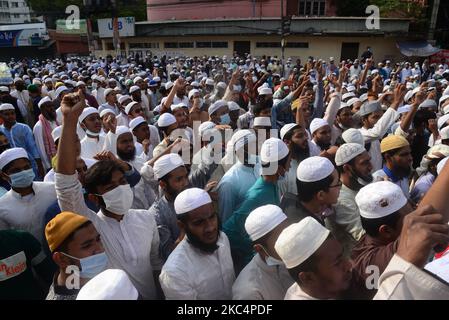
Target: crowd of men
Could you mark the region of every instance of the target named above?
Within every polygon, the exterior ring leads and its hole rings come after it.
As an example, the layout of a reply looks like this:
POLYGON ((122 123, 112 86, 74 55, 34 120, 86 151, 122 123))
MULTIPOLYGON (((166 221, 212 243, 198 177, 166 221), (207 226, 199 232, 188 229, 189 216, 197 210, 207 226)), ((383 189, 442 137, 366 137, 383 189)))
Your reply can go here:
POLYGON ((0 86, 0 299, 90 300, 95 299, 220 299, 281 300, 352 299, 449 299, 449 249, 449 198, 446 193, 449 183, 449 66, 443 60, 441 64, 377 61, 370 48, 359 59, 340 61, 309 58, 303 63, 290 59, 283 65, 278 57, 156 57, 119 59, 85 58, 10 61, 11 82, 0 86))

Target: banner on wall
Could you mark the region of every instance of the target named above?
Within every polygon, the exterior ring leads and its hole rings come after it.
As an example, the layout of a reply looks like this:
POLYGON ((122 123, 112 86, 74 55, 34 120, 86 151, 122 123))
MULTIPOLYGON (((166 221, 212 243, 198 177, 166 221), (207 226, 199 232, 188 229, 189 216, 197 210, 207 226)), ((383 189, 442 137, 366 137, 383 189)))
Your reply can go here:
POLYGON ((44 23, 35 23, 33 24, 28 24, 6 25, 0 26, 0 47, 8 47, 31 46, 42 46, 44 41, 49 39, 47 31, 44 23))
MULTIPOLYGON (((116 27, 119 33, 119 37, 130 37, 135 36, 135 17, 117 17, 116 27)), ((99 37, 102 38, 112 38, 114 35, 114 23, 112 17, 107 19, 98 19, 98 23, 99 37)))

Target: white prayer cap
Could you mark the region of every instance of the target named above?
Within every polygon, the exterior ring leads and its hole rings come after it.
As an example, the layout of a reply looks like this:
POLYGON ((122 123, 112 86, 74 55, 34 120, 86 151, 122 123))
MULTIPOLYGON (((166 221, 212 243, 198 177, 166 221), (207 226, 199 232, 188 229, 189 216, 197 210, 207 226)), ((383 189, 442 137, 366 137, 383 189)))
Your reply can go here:
POLYGON ((404 98, 404 102, 407 103, 408 103, 408 102, 416 93, 420 91, 420 87, 417 87, 412 90, 407 92, 404 98))
POLYGON ((347 163, 367 150, 361 145, 357 143, 346 143, 341 145, 338 149, 336 153, 335 160, 336 166, 340 166, 347 163))
POLYGON ((110 88, 107 88, 104 92, 104 97, 105 97, 109 94, 115 92, 114 89, 110 88))
POLYGON ((193 81, 191 84, 192 87, 197 88, 200 86, 198 82, 197 81, 193 81))
POLYGON ((354 92, 356 89, 357 88, 353 85, 348 85, 347 90, 349 92, 354 92))
POLYGON ((281 140, 277 138, 268 138, 262 145, 260 153, 260 160, 266 163, 276 162, 285 158, 289 154, 289 150, 286 144, 281 140))
POLYGON ((199 131, 200 136, 203 136, 206 131, 212 129, 216 126, 216 124, 210 121, 206 121, 202 123, 201 124, 198 128, 198 133, 199 131))
POLYGON ((407 104, 408 105, 405 105, 401 107, 399 107, 397 111, 398 111, 398 114, 402 114, 405 113, 410 112, 411 108, 411 106, 407 104))
POLYGON ((447 161, 449 158, 449 157, 446 157, 440 161, 437 166, 437 173, 439 176, 444 167, 447 162, 447 161))
POLYGON ((430 99, 426 99, 419 105, 418 109, 428 108, 437 109, 438 107, 435 101, 436 100, 430 99))
POLYGON ((241 92, 242 88, 240 85, 233 85, 233 87, 232 91, 235 92, 241 92))
POLYGON ((136 84, 138 81, 143 80, 142 77, 138 76, 133 79, 133 83, 136 84))
POLYGON ((118 98, 118 102, 121 104, 124 102, 129 99, 133 99, 128 95, 122 95, 118 98))
POLYGON ((310 124, 310 133, 313 135, 314 132, 319 129, 325 126, 329 126, 329 123, 325 120, 321 118, 314 118, 310 124))
POLYGON ((100 118, 102 118, 106 115, 109 114, 113 114, 114 116, 116 115, 114 111, 108 108, 106 108, 100 112, 100 118))
POLYGON ((447 114, 446 114, 440 117, 437 121, 437 123, 438 129, 442 129, 441 128, 449 119, 449 113, 447 114))
POLYGON ((291 269, 300 265, 313 255, 318 250, 328 237, 330 233, 330 231, 324 227, 313 217, 306 217, 299 222, 291 225, 284 229, 279 236, 275 244, 275 250, 281 258, 287 269, 291 269))
POLYGON ((288 218, 287 217, 284 212, 276 205, 269 204, 257 208, 252 211, 246 219, 245 224, 245 229, 252 241, 258 240, 267 234, 288 218))
POLYGON ((352 128, 345 130, 342 134, 342 136, 343 140, 347 143, 356 143, 362 145, 360 146, 364 146, 364 140, 363 136, 359 130, 354 128, 352 128))
POLYGON ((392 182, 388 181, 377 181, 369 184, 360 189, 355 198, 361 216, 368 219, 375 219, 387 216, 397 211, 406 205, 407 199, 399 186, 392 182))
POLYGON ((439 131, 440 135, 440 137, 442 140, 449 139, 449 126, 445 127, 439 131))
POLYGON ((165 89, 168 90, 170 89, 174 86, 173 82, 169 81, 170 82, 165 83, 165 89))
POLYGON ((154 77, 153 80, 157 82, 160 82, 161 81, 160 77, 154 77))
POLYGON ((85 86, 86 85, 85 82, 81 81, 76 82, 76 85, 74 86, 78 87, 84 85, 85 86))
POLYGON ((253 143, 255 143, 257 139, 255 134, 249 130, 245 129, 243 130, 239 130, 232 136, 231 140, 233 143, 234 150, 237 151, 241 148, 246 144, 253 143))
POLYGON ((335 169, 334 166, 330 160, 324 157, 317 156, 313 156, 305 159, 299 165, 297 169, 297 179, 303 182, 316 182, 328 177, 332 174, 335 169))
POLYGON ((184 166, 184 162, 179 154, 175 153, 171 153, 164 155, 158 159, 156 161, 153 166, 154 175, 158 180, 162 178, 169 173, 177 168, 184 166))
POLYGON ((229 101, 228 103, 229 111, 235 111, 240 110, 240 107, 237 103, 233 101, 229 101))
POLYGON ((298 124, 294 123, 288 123, 283 126, 280 131, 280 138, 283 139, 284 139, 285 135, 289 132, 295 128, 300 127, 298 124))
POLYGON ((65 86, 61 86, 57 88, 55 92, 56 97, 60 97, 58 96, 64 91, 69 91, 69 89, 65 86))
POLYGON ((0 86, 0 92, 9 92, 9 88, 6 86, 0 86))
POLYGON ((163 127, 167 127, 175 123, 176 123, 176 119, 172 114, 168 113, 163 113, 159 118, 157 122, 158 126, 158 127, 162 128, 163 127))
POLYGON ((8 103, 4 103, 0 105, 0 111, 13 110, 15 110, 14 106, 12 104, 8 103))
POLYGON ((189 91, 188 96, 189 101, 195 94, 199 93, 201 92, 197 89, 193 89, 189 91))
POLYGON ((352 106, 350 106, 346 103, 345 102, 341 102, 338 110, 340 110, 344 108, 350 107, 352 106))
POLYGON ((118 140, 118 137, 126 133, 131 133, 132 135, 132 133, 128 127, 126 126, 118 126, 117 125, 115 134, 118 140))
POLYGON ((445 115, 449 113, 449 104, 447 105, 443 108, 443 115, 445 115))
POLYGON ((2 169, 11 162, 17 159, 24 158, 29 159, 26 150, 22 148, 11 148, 4 151, 4 152, 0 154, 0 170, 4 170, 2 169))
POLYGON ((41 99, 38 103, 38 107, 41 108, 42 105, 47 102, 51 102, 52 101, 50 97, 49 96, 45 96, 45 97, 41 99))
POLYGON ((439 100, 439 106, 441 106, 441 104, 449 98, 449 95, 443 95, 439 100))
POLYGON ((171 108, 171 111, 174 111, 179 108, 188 108, 186 104, 182 102, 178 104, 172 104, 170 108, 171 108))
POLYGON ((131 86, 129 90, 129 93, 132 94, 133 92, 140 91, 140 88, 139 87, 134 85, 135 86, 131 86))
POLYGON ((83 111, 79 117, 79 123, 80 123, 87 117, 92 114, 96 114, 95 113, 99 114, 98 110, 96 108, 92 107, 86 107, 83 111))
POLYGON ((254 127, 257 126, 270 127, 271 129, 271 118, 269 117, 255 117, 253 125, 254 127))
POLYGON ((42 83, 38 78, 34 78, 36 79, 33 79, 32 83, 38 85, 42 85, 42 83))
POLYGON ((366 93, 362 94, 359 98, 361 102, 364 102, 368 100, 368 95, 369 94, 366 93))
POLYGON ((218 100, 212 104, 209 108, 208 111, 209 115, 211 115, 215 112, 222 107, 227 106, 227 101, 223 100, 218 100))
POLYGON ((206 80, 206 85, 214 85, 214 80, 213 80, 209 78, 207 79, 206 80))
POLYGON ((355 95, 353 92, 349 92, 342 95, 342 100, 344 100, 348 98, 352 98, 356 96, 355 95))
POLYGON ((44 83, 48 83, 52 82, 52 78, 48 77, 44 80, 44 83))
POLYGON ((271 88, 262 86, 258 88, 258 93, 260 96, 263 95, 272 95, 273 93, 271 88))
POLYGON ((129 122, 129 127, 132 131, 133 130, 138 126, 143 123, 147 123, 145 119, 143 117, 139 116, 133 119, 129 122))
POLYGON ((217 87, 222 89, 226 89, 227 86, 226 83, 222 82, 218 82, 220 83, 217 83, 216 87, 217 85, 217 87))
POLYGON ((54 142, 55 142, 61 137, 62 129, 62 125, 59 126, 52 130, 51 134, 54 142))
POLYGON ((134 101, 130 102, 130 103, 126 105, 125 109, 125 113, 128 115, 132 108, 133 107, 138 104, 139 104, 138 102, 134 101))
POLYGON ((126 272, 120 269, 107 269, 94 277, 85 284, 78 293, 76 300, 138 300, 139 293, 130 280, 126 272))
POLYGON ((198 188, 190 188, 181 192, 176 198, 174 202, 175 213, 179 215, 187 213, 207 204, 212 203, 212 201, 209 195, 205 190, 198 188))

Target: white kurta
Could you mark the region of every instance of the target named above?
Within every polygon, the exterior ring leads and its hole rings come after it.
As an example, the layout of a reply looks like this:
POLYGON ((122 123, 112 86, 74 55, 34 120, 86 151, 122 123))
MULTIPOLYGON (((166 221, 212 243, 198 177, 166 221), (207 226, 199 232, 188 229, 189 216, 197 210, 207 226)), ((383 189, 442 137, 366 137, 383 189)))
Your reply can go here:
POLYGON ((234 270, 230 250, 229 240, 223 232, 220 232, 220 236, 217 244, 219 248, 213 254, 207 254, 202 252, 194 247, 188 242, 186 237, 182 240, 170 255, 162 269, 159 279, 166 298, 168 300, 227 300, 232 298, 232 288, 235 278, 234 270))
POLYGON ((105 137, 100 135, 98 138, 91 138, 87 136, 82 139, 81 142, 81 157, 93 159, 95 155, 103 150, 105 142, 105 137))
POLYGON ((297 283, 294 283, 287 291, 284 300, 319 300, 319 299, 312 297, 303 291, 297 283))
POLYGON ((288 288, 294 283, 285 266, 268 266, 262 259, 259 254, 256 254, 248 264, 241 272, 237 278, 232 288, 233 294, 233 300, 283 300, 288 288))
POLYGON ((104 93, 105 89, 102 87, 100 87, 92 91, 92 94, 96 99, 99 105, 106 103, 105 96, 104 98, 104 93))
POLYGON ((20 194, 11 189, 5 195, 0 198, 0 230, 11 229, 23 230, 32 234, 43 245, 46 241, 44 238, 44 217, 48 207, 54 203, 56 199, 55 185, 53 183, 39 182, 33 182, 33 188, 34 194, 22 198, 20 194))
MULTIPOLYGON (((39 151, 40 157, 42 160, 43 165, 46 170, 50 169, 51 167, 51 159, 49 159, 46 153, 43 135, 43 129, 42 122, 39 120, 35 125, 33 129, 33 133, 36 144, 39 151)), ((57 127, 56 122, 50 122, 51 131, 57 127)), ((53 141, 53 137, 50 137, 52 140, 53 141)))
POLYGON ((433 277, 433 276, 416 267, 395 254, 382 274, 379 279, 379 289, 373 300, 449 300, 449 286, 433 277))
POLYGON ((364 139, 365 144, 370 142, 371 146, 369 152, 371 157, 371 161, 373 168, 372 173, 382 168, 382 158, 380 148, 380 141, 387 132, 390 127, 392 126, 399 116, 398 112, 392 108, 388 108, 388 109, 378 121, 373 128, 369 129, 363 128, 363 127, 359 129, 364 139))
POLYGON ((62 210, 74 212, 84 216, 92 221, 96 229, 101 236, 104 247, 110 263, 113 268, 125 270, 133 284, 144 299, 156 299, 156 289, 153 277, 153 271, 161 269, 163 262, 159 255, 159 237, 156 223, 153 216, 151 216, 147 210, 130 210, 125 214, 120 222, 114 219, 105 216, 101 210, 97 213, 91 210, 87 207, 83 198, 82 188, 77 178, 77 174, 71 175, 65 175, 56 173, 56 187, 59 204, 62 210))

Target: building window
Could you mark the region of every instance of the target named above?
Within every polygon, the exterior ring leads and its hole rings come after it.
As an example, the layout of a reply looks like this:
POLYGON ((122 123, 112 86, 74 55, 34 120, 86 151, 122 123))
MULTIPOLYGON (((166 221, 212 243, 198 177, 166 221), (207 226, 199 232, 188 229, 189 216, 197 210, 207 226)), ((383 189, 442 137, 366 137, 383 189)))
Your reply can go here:
POLYGON ((281 47, 281 46, 280 42, 256 42, 256 47, 259 48, 276 48, 281 47))
POLYGON ((211 44, 212 46, 211 42, 201 42, 197 41, 196 44, 196 48, 211 48, 211 44))
POLYGON ((194 48, 194 42, 180 42, 179 44, 179 48, 194 48))
POLYGON ((12 8, 18 8, 19 7, 19 3, 17 2, 12 2, 12 8))
POLYGON ((159 48, 159 43, 157 42, 153 42, 151 43, 130 43, 129 46, 130 49, 134 49, 149 48, 159 48))
POLYGON ((228 42, 212 42, 212 48, 228 48, 228 42))
POLYGON ((9 3, 6 1, 0 1, 0 7, 3 8, 9 8, 9 3))
POLYGON ((176 42, 165 42, 164 44, 164 48, 178 48, 179 46, 180 45, 176 42))
POLYGON ((1 12, 0 13, 0 19, 8 19, 10 18, 10 14, 9 13, 1 12))
POLYGON ((286 47, 289 48, 309 48, 309 43, 305 42, 288 42, 287 40, 286 47))
POLYGON ((17 18, 16 19, 20 18, 20 14, 14 13, 13 16, 13 18, 17 18))
POLYGON ((325 14, 325 0, 299 0, 299 10, 298 15, 301 16, 324 16, 325 14))

